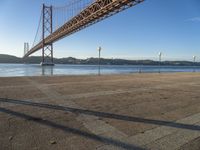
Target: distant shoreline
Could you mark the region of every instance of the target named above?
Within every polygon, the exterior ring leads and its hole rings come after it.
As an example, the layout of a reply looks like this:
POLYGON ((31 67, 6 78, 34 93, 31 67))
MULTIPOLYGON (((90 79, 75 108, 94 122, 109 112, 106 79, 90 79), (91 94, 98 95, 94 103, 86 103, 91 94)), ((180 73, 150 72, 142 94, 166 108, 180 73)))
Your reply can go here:
MULTIPOLYGON (((136 60, 118 59, 112 59, 102 58, 100 59, 101 65, 140 65, 149 66, 147 65, 155 66, 159 65, 166 66, 200 66, 200 62, 185 61, 162 61, 162 62, 151 60, 145 59, 147 60, 136 60)), ((25 60, 22 58, 10 55, 0 54, 0 64, 6 63, 9 64, 24 64, 24 62, 28 64, 40 64, 41 60, 41 57, 39 56, 32 56, 25 59, 25 60)), ((85 59, 79 59, 72 57, 68 57, 66 58, 54 58, 54 63, 57 64, 63 64, 89 65, 98 65, 98 58, 93 58, 93 57, 85 59)))
MULTIPOLYGON (((159 67, 159 65, 153 64, 154 65, 148 64, 144 64, 146 65, 140 64, 99 64, 102 66, 131 66, 142 67, 140 68, 145 67, 159 67)), ((200 67, 199 63, 198 65, 192 65, 194 64, 188 65, 175 65, 177 64, 168 65, 164 64, 166 65, 161 64, 163 65, 160 65, 160 67, 192 67, 190 68, 195 67, 200 67)), ((76 64, 60 63, 55 63, 55 65, 66 65, 73 66, 71 65, 78 66, 98 66, 98 64, 76 64)), ((37 65, 41 66, 40 65, 39 63, 0 63, 0 65, 8 64, 9 65, 37 65)))

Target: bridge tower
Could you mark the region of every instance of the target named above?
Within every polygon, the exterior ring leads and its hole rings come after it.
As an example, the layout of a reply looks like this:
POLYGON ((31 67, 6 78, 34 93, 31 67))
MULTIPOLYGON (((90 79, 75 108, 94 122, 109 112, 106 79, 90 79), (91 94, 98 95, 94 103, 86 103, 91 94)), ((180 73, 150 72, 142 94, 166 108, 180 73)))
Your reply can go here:
POLYGON ((25 42, 24 45, 24 56, 29 50, 29 43, 25 42))
MULTIPOLYGON (((26 55, 26 54, 29 50, 29 43, 25 42, 24 43, 24 55, 26 55)), ((26 62, 26 58, 24 57, 23 56, 22 60, 25 64, 26 62)))
POLYGON ((48 35, 52 34, 53 30, 53 23, 52 19, 53 15, 53 11, 52 6, 47 6, 44 4, 43 3, 42 16, 42 60, 41 65, 44 66, 50 66, 48 65, 52 66, 54 65, 53 58, 53 44, 51 43, 45 43, 45 39, 48 35))

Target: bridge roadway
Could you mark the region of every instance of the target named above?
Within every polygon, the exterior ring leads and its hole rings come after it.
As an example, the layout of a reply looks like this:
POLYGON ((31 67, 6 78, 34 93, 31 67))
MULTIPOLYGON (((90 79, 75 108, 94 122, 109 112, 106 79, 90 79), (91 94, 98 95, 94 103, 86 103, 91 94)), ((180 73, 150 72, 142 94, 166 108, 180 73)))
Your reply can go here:
MULTIPOLYGON (((145 0, 96 0, 95 2, 90 5, 82 11, 77 15, 67 22, 62 26, 56 30, 51 34, 44 39, 45 46, 46 45, 47 45, 55 42, 71 34, 89 26, 97 22, 115 14, 123 10, 135 5, 144 1, 145 0)), ((43 41, 41 41, 27 52, 24 56, 24 58, 27 57, 37 51, 43 47, 43 41)))

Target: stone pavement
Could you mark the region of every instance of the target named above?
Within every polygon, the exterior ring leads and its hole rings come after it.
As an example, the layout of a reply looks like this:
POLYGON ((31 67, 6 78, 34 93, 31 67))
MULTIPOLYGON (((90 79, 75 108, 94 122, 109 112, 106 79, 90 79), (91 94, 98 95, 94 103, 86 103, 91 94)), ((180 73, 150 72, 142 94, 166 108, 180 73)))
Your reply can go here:
MULTIPOLYGON (((121 76, 117 76, 113 79, 107 79, 107 77, 102 77, 102 82, 96 81, 96 77, 91 80, 87 80, 81 83, 75 81, 71 82, 53 83, 42 83, 37 78, 31 77, 22 78, 29 85, 7 85, 5 87, 0 87, 0 90, 11 87, 19 89, 25 87, 28 89, 30 87, 39 90, 44 96, 40 98, 34 98, 28 99, 24 98, 25 102, 35 103, 35 107, 40 104, 42 109, 46 107, 46 104, 50 104, 49 109, 55 105, 59 111, 70 111, 70 109, 64 109, 66 107, 77 110, 77 112, 74 118, 77 122, 81 123, 88 132, 90 136, 94 135, 100 143, 96 143, 94 147, 98 150, 138 149, 154 149, 173 150, 182 149, 200 137, 200 100, 198 94, 198 88, 200 88, 200 81, 196 82, 196 79, 200 79, 200 74, 184 74, 179 79, 180 74, 174 76, 170 75, 149 75, 148 81, 144 76, 136 76, 135 80, 131 75, 124 78, 126 79, 121 79, 121 76), (120 115, 119 112, 115 114, 109 111, 105 112, 97 110, 88 110, 92 105, 88 104, 84 106, 78 101, 81 99, 91 99, 93 104, 95 98, 108 97, 112 100, 112 96, 119 95, 119 101, 122 94, 122 98, 129 94, 137 96, 141 93, 145 93, 150 95, 154 93, 158 95, 161 93, 166 95, 166 91, 168 92, 164 100, 159 100, 162 102, 146 101, 151 103, 158 103, 154 106, 161 107, 159 103, 163 102, 163 107, 164 109, 164 104, 171 103, 167 108, 171 108, 165 112, 160 112, 159 117, 163 114, 172 111, 176 111, 179 109, 185 109, 185 114, 182 112, 175 118, 179 119, 170 119, 175 117, 170 115, 169 120, 153 118, 157 116, 139 117, 120 115), (136 128, 140 128, 139 124, 145 124, 142 128, 144 128, 142 132, 134 132, 136 134, 130 135, 125 132, 118 126, 102 118, 122 121, 124 116, 124 122, 129 122, 133 121, 139 123, 136 128), (92 91, 82 92, 63 94, 63 89, 72 89, 74 85, 78 85, 74 89, 78 88, 79 84, 87 85, 85 88, 94 84, 98 84, 101 89, 92 91), (173 95, 170 95, 172 89, 182 91, 186 98, 182 102, 181 99, 185 97, 178 94, 172 99, 173 95), (109 86, 119 86, 119 82, 121 85, 117 88, 106 88, 109 86), (188 104, 188 110, 191 106, 194 112, 186 110, 188 104), (140 80, 141 82, 145 86, 140 86, 140 80), (60 87, 55 90, 56 86, 60 87), (167 76, 170 76, 169 80, 167 76), (188 98, 191 98, 191 102, 188 98), (133 83, 135 83, 133 87, 133 83), (157 94, 159 90, 159 94, 157 94)), ((0 106, 2 109, 2 113, 0 111, 0 115, 4 112, 13 112, 8 110, 16 107, 16 104, 2 101, 0 101, 0 106), (3 108, 9 108, 7 110, 3 108)), ((128 113, 134 110, 125 111, 123 107, 121 111, 128 113)), ((159 109, 156 110, 153 106, 152 111, 163 111, 159 109)), ((200 145, 196 144, 196 149, 200 149, 200 145)), ((107 104, 102 102, 102 106, 107 104)), ((144 98, 149 99, 149 96, 145 97, 144 98)), ((134 106, 138 106, 136 104, 134 102, 134 106)), ((126 98, 130 100, 130 97, 126 98)), ((134 127, 131 129, 134 131, 134 127)), ((143 102, 137 104, 142 104, 143 102)))

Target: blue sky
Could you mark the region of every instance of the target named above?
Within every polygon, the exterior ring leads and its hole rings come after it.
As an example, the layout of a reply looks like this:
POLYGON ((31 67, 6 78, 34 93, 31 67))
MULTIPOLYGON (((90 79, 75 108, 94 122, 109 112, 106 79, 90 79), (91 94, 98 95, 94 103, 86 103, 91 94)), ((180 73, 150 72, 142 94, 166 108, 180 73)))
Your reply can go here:
MULTIPOLYGON (((97 57, 97 47, 102 45, 102 56, 108 58, 144 59, 156 59, 160 50, 163 54, 163 59, 191 60, 193 55, 195 55, 200 58, 200 0, 145 0, 144 2, 94 25, 61 40, 54 44, 54 57, 66 57, 70 56, 80 58, 97 57)), ((23 43, 27 41, 32 45, 37 28, 41 10, 42 3, 51 4, 58 6, 65 5, 69 0, 0 0, 0 54, 9 54, 19 56, 23 56, 23 43)), ((40 55, 41 51, 34 54, 36 55, 40 55)))

